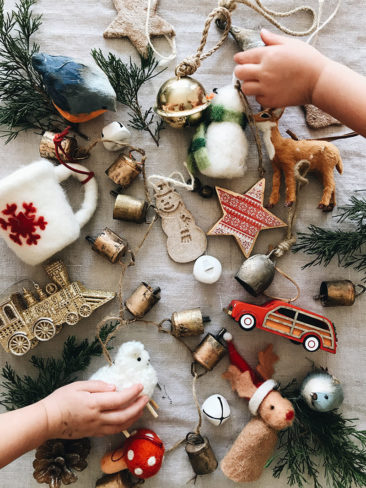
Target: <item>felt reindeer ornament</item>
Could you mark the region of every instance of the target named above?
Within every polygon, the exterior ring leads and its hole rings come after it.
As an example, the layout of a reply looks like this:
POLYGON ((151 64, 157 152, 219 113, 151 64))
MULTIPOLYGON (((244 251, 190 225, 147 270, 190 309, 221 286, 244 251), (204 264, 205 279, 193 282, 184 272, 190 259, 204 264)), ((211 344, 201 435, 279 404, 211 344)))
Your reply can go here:
POLYGON ((274 353, 270 344, 264 351, 259 352, 258 356, 259 364, 254 372, 236 350, 230 334, 225 334, 227 342, 231 364, 223 376, 230 382, 233 389, 242 397, 249 399, 249 409, 254 417, 250 421, 244 428, 221 463, 221 469, 228 478, 236 482, 251 482, 257 480, 261 475, 265 465, 276 445, 278 437, 278 432, 290 426, 294 419, 294 410, 290 401, 282 397, 277 389, 277 383, 271 377, 273 373, 273 363, 279 359, 274 353))
POLYGON ((286 186, 286 206, 292 206, 296 199, 296 180, 295 167, 298 162, 302 160, 307 160, 310 164, 309 171, 314 171, 321 175, 323 186, 323 195, 317 207, 325 211, 332 211, 336 203, 335 192, 334 167, 341 175, 343 170, 343 163, 338 148, 330 142, 318 140, 296 140, 282 137, 278 128, 278 122, 283 113, 284 108, 266 109, 254 115, 254 119, 257 126, 263 133, 264 142, 273 168, 273 184, 268 206, 270 208, 279 202, 279 193, 281 178, 281 170, 284 173, 286 186))

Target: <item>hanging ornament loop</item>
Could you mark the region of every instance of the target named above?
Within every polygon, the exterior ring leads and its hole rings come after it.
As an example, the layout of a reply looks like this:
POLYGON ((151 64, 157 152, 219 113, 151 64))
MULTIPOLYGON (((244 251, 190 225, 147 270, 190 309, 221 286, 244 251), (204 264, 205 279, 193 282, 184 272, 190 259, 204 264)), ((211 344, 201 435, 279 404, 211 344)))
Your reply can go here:
MULTIPOLYGON (((250 0, 219 0, 219 6, 223 7, 231 12, 236 8, 237 4, 243 4, 251 8, 280 30, 288 35, 300 37, 312 34, 318 28, 318 17, 314 9, 309 6, 303 5, 290 10, 282 12, 272 10, 263 6, 261 0, 255 0, 255 3, 250 0), (310 27, 303 31, 296 31, 288 28, 276 20, 276 18, 282 18, 289 17, 298 13, 304 13, 309 14, 312 19, 312 23, 310 27)), ((218 27, 222 28, 224 25, 221 19, 219 23, 218 27)))
POLYGON ((69 165, 60 157, 59 151, 61 150, 64 156, 69 162, 73 163, 77 163, 77 161, 73 159, 67 154, 62 145, 63 141, 68 134, 72 126, 67 126, 62 132, 58 133, 54 136, 53 141, 55 146, 55 150, 56 156, 60 164, 64 165, 65 167, 74 172, 79 174, 83 174, 88 177, 80 183, 85 184, 94 177, 94 172, 90 171, 90 172, 83 171, 69 165))
POLYGON ((195 73, 195 72, 199 67, 202 61, 210 56, 219 49, 227 37, 231 26, 231 15, 229 10, 224 7, 218 7, 211 11, 206 20, 199 47, 194 55, 186 58, 176 67, 175 72, 176 76, 179 77, 189 76, 195 73), (220 39, 213 48, 205 53, 203 53, 203 50, 207 41, 208 34, 212 21, 217 18, 220 18, 225 24, 225 28, 220 39))

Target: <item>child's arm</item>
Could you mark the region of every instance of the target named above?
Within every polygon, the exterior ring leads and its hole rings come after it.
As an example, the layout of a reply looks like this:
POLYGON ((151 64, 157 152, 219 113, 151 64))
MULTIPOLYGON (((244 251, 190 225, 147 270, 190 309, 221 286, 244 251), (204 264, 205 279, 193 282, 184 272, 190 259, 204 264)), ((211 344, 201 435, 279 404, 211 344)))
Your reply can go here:
POLYGON ((116 392, 116 387, 101 381, 84 381, 73 383, 57 390, 46 398, 34 404, 21 409, 5 413, 0 415, 0 468, 9 463, 26 452, 39 446, 48 439, 57 438, 76 439, 91 436, 100 436, 117 433, 126 429, 139 418, 148 400, 146 396, 139 396, 143 388, 141 385, 135 385, 120 392, 116 392))
POLYGON ((264 107, 281 107, 311 103, 317 106, 338 119, 346 125, 366 137, 366 79, 348 68, 329 59, 311 46, 301 41, 281 36, 262 30, 261 35, 266 47, 253 49, 236 54, 234 60, 240 65, 235 68, 235 74, 243 83, 242 88, 244 93, 256 96, 257 101, 264 107))

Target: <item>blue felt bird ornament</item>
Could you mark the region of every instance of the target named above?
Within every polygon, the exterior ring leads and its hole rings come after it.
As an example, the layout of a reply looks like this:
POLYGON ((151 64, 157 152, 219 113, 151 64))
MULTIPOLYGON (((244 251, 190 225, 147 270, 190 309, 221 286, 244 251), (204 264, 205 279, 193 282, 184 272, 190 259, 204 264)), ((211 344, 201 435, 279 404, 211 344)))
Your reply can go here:
POLYGON ((43 53, 37 53, 32 56, 32 64, 34 68, 41 76, 47 91, 55 107, 65 119, 73 123, 79 123, 88 121, 98 116, 108 110, 116 111, 116 95, 106 75, 97 67, 84 64, 72 58, 64 56, 54 56, 43 53))
POLYGON ((343 390, 339 380, 324 370, 311 373, 303 380, 300 390, 302 398, 303 398, 311 409, 320 412, 327 412, 336 409, 342 404, 344 397, 343 390))

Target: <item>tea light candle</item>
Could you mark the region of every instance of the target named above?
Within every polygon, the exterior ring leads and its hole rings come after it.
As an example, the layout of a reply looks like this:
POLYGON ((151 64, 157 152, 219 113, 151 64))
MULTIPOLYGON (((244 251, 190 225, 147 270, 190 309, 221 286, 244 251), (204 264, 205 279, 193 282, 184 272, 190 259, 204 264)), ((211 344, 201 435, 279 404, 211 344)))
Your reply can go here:
POLYGON ((193 270, 193 274, 196 280, 200 282, 208 284, 212 284, 218 281, 222 273, 222 266, 219 260, 212 256, 207 255, 203 255, 196 260, 194 266, 193 270))

